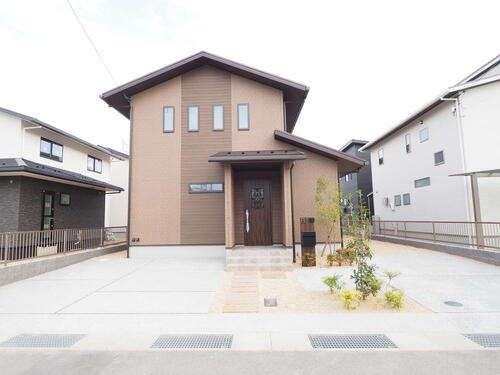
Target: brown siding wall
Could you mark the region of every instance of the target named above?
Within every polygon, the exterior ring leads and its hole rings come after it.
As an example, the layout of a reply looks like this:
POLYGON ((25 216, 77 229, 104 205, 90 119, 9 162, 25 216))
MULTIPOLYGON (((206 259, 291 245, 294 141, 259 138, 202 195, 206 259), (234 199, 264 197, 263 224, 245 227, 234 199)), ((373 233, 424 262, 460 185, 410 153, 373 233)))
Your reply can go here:
POLYGON ((330 180, 331 184, 336 187, 338 182, 337 173, 337 162, 331 159, 297 148, 299 150, 307 154, 307 159, 296 162, 292 171, 293 187, 293 195, 295 230, 295 241, 300 243, 300 217, 316 217, 315 229, 317 233, 317 242, 323 242, 326 240, 326 232, 323 227, 317 221, 315 198, 316 182, 317 178, 322 176, 330 180))
POLYGON ((181 157, 181 244, 224 244, 225 240, 224 203, 224 193, 190 194, 188 188, 190 183, 218 182, 224 183, 224 173, 223 166, 219 163, 208 163, 208 156, 223 150, 231 150, 231 77, 229 73, 209 66, 205 66, 182 75, 182 108, 180 133, 182 138, 181 157), (213 131, 212 116, 212 105, 224 105, 224 131, 213 131), (199 107, 199 132, 187 132, 188 118, 188 108, 191 104, 199 107))
POLYGON ((181 78, 178 77, 135 95, 132 100, 131 178, 130 191, 130 236, 140 238, 138 245, 180 244, 180 162, 181 140, 180 134, 181 78), (175 133, 163 133, 163 106, 175 106, 175 133))

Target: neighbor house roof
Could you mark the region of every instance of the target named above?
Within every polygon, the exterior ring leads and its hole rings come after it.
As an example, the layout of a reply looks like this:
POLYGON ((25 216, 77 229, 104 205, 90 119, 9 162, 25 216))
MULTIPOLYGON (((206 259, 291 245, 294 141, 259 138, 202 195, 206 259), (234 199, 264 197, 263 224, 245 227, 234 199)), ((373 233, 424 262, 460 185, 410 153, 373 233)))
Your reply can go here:
POLYGON ((355 171, 365 165, 365 161, 359 158, 323 145, 314 142, 289 133, 281 130, 275 130, 274 135, 275 139, 307 150, 312 152, 332 159, 338 161, 339 173, 341 175, 355 171))
POLYGON ((339 149, 339 151, 345 152, 345 150, 349 148, 351 145, 355 144, 364 145, 368 143, 368 141, 363 140, 351 139, 351 140, 347 142, 344 146, 339 149))
POLYGON ((209 156, 208 161, 211 162, 234 162, 257 161, 272 161, 295 160, 306 159, 307 156, 302 152, 294 150, 262 150, 260 151, 227 151, 219 152, 213 155, 209 156))
POLYGON ((121 160, 127 160, 129 159, 129 155, 125 153, 118 151, 109 147, 107 147, 99 145, 99 147, 101 147, 109 151, 113 157, 114 157, 121 160))
POLYGON ((86 176, 81 174, 61 169, 38 163, 22 158, 9 158, 5 159, 0 159, 0 176, 5 174, 9 175, 13 173, 20 173, 24 175, 38 175, 57 179, 59 180, 68 181, 82 185, 91 185, 89 186, 100 188, 100 190, 115 191, 123 191, 123 188, 106 183, 86 176))
POLYGON ((500 169, 490 169, 492 170, 487 170, 471 172, 462 173, 449 175, 450 176, 474 176, 474 175, 478 177, 500 177, 500 169))
POLYGON ((2 112, 19 118, 23 120, 42 127, 68 138, 78 143, 88 147, 92 148, 101 152, 112 156, 112 153, 105 148, 104 147, 93 144, 73 135, 62 130, 56 127, 42 121, 34 117, 26 115, 4 108, 0 107, 0 112, 2 112))
POLYGON ((500 81, 500 73, 486 78, 481 78, 486 72, 500 64, 500 54, 493 59, 463 79, 454 86, 447 89, 428 103, 384 133, 368 143, 359 150, 363 151, 369 149, 388 137, 392 135, 439 105, 446 99, 456 97, 461 92, 465 90, 498 81, 500 81))
POLYGON ((309 88, 305 85, 226 59, 203 51, 169 65, 101 94, 101 98, 110 106, 111 106, 126 117, 130 119, 130 98, 134 95, 189 71, 204 65, 210 65, 237 75, 253 80, 280 90, 283 92, 283 99, 286 104, 286 116, 287 130, 292 131, 294 127, 308 93, 309 88))

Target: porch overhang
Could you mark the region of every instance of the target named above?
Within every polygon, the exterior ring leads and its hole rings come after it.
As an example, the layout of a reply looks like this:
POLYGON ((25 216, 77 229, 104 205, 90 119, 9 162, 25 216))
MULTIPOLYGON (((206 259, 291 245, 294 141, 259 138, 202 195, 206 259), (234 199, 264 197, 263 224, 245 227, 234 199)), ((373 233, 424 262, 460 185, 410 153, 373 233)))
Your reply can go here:
POLYGON ((256 150, 254 151, 225 151, 219 152, 213 155, 209 156, 208 161, 211 162, 239 163, 246 162, 276 162, 285 161, 302 160, 308 157, 302 152, 295 150, 256 150))

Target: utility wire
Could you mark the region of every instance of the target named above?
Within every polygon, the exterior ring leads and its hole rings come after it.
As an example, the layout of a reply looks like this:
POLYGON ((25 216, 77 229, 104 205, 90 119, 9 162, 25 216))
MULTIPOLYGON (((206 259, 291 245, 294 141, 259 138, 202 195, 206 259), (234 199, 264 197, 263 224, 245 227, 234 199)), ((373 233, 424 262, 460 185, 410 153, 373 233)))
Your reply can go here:
POLYGON ((81 27, 84 33, 94 49, 97 55, 101 61, 103 65, 113 82, 117 85, 117 83, 112 74, 109 68, 102 57, 93 41, 80 20, 77 14, 69 0, 66 0, 69 6, 77 21, 81 27))

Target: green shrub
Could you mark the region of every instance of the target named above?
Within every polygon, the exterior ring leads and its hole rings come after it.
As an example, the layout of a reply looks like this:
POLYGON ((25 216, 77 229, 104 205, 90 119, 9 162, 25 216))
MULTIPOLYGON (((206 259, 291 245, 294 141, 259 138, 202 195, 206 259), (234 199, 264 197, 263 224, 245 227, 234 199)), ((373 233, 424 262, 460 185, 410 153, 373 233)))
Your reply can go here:
POLYGON ((340 281, 341 277, 341 275, 335 274, 332 276, 323 278, 323 283, 329 287, 330 291, 333 295, 334 291, 339 291, 343 288, 344 283, 340 281))
POLYGON ((361 291, 355 290, 343 290, 342 294, 341 295, 341 300, 342 298, 344 308, 348 310, 353 310, 359 307, 361 301, 362 295, 361 291))
POLYGON ((335 254, 328 254, 326 260, 327 260, 327 264, 331 267, 333 266, 333 264, 336 260, 335 254))
POLYGON ((387 288, 392 288, 393 290, 393 287, 391 283, 392 280, 402 274, 399 272, 384 271, 384 276, 388 279, 386 287, 386 291, 389 289, 387 288))
POLYGON ((374 265, 370 265, 363 261, 359 263, 357 269, 353 270, 353 275, 350 277, 355 280, 356 290, 360 291, 364 301, 371 293, 374 297, 382 287, 383 282, 376 277, 375 271, 376 267, 374 265))
POLYGON ((387 304, 393 308, 400 309, 403 307, 403 301, 404 293, 403 291, 399 289, 393 288, 392 290, 388 291, 385 292, 385 297, 387 304))

